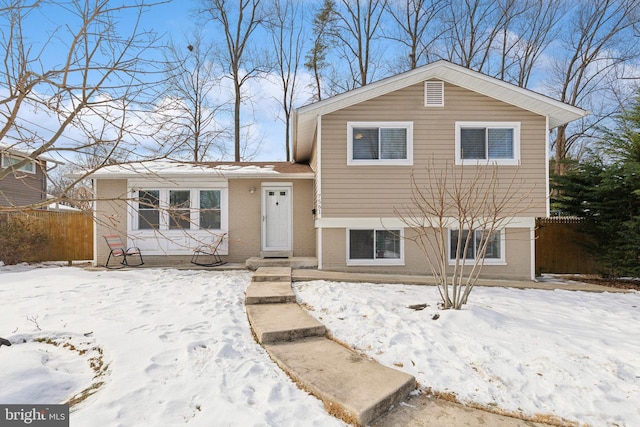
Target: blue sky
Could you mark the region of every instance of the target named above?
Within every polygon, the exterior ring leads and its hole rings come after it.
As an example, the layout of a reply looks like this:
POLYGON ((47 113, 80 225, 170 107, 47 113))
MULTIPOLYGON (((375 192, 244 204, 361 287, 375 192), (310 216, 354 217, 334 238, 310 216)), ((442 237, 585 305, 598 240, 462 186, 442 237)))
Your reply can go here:
MULTIPOLYGON (((247 84, 246 89, 251 93, 252 102, 243 106, 242 114, 243 122, 250 121, 249 129, 259 144, 257 154, 251 160, 267 160, 280 161, 285 159, 284 136, 284 124, 278 117, 280 110, 279 105, 274 99, 278 91, 278 83, 265 80, 254 80, 247 84)), ((56 31, 61 31, 62 27, 68 24, 75 32, 79 21, 75 21, 74 14, 58 6, 47 7, 34 11, 28 18, 25 32, 27 42, 32 44, 34 49, 39 50, 46 46, 41 57, 46 69, 47 63, 58 65, 64 61, 63 55, 67 53, 66 49, 56 47, 56 31)), ((163 37, 163 42, 171 38, 180 42, 200 24, 195 17, 195 10, 199 3, 197 0, 174 0, 167 3, 156 5, 146 9, 142 17, 141 29, 151 30, 163 37)), ((57 125, 52 117, 29 117, 30 123, 42 133, 55 130, 57 125)), ((118 16, 119 24, 126 28, 134 23, 137 13, 136 9, 132 9, 118 16)), ((81 136, 70 132, 68 136, 68 143, 78 142, 81 136)), ((301 106, 309 95, 303 95, 304 100, 299 103, 301 106)), ((161 52, 157 51, 158 59, 162 60, 161 52)), ((229 121, 230 117, 220 119, 229 121)), ((231 157, 223 160, 233 160, 231 157)))

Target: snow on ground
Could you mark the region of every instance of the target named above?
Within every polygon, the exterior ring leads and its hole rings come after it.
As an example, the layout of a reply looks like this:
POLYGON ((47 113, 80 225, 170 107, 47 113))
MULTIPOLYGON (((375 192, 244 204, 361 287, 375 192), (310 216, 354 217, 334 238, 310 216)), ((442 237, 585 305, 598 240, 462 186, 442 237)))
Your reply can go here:
MULTIPOLYGON (((84 392, 95 393, 72 408, 71 425, 130 426, 134 425, 271 426, 343 426, 325 412, 320 402, 297 388, 252 338, 242 301, 250 273, 145 269, 122 271, 88 271, 77 268, 36 268, 29 266, 0 266, 0 336, 11 340, 15 345, 0 348, 0 403, 61 403, 84 392)), ((481 288, 474 289, 468 305, 461 311, 437 310, 438 293, 435 287, 318 282, 294 283, 299 300, 314 308, 310 313, 322 321, 334 336, 384 364, 414 374, 422 387, 455 394, 459 399, 529 414, 549 414, 597 426, 639 426, 640 420, 640 340, 636 329, 640 321, 640 293, 623 294, 481 288), (414 311, 405 306, 428 302, 426 310, 414 311)))
POLYGON ((640 293, 622 294, 510 289, 506 288, 475 288, 463 311, 437 310, 439 298, 437 287, 343 283, 317 281, 294 283, 298 299, 312 308, 311 314, 325 324, 334 336, 385 365, 402 370, 415 376, 421 386, 442 392, 454 393, 460 401, 470 401, 526 414, 548 414, 596 426, 640 426, 640 336, 637 331, 640 320, 640 293), (410 310, 406 306, 427 302, 430 306, 421 311, 410 310), (438 320, 431 320, 435 314, 439 314, 438 320))
POLYGON ((185 424, 199 426, 298 426, 302 421, 309 426, 341 426, 345 425, 328 415, 319 401, 299 389, 270 359, 266 352, 253 341, 242 300, 251 275, 246 272, 183 271, 146 269, 123 271, 87 271, 77 268, 36 268, 25 266, 0 267, 0 336, 9 339, 14 345, 0 348, 0 403, 61 403, 86 391, 95 393, 71 409, 71 426, 168 426, 185 424))

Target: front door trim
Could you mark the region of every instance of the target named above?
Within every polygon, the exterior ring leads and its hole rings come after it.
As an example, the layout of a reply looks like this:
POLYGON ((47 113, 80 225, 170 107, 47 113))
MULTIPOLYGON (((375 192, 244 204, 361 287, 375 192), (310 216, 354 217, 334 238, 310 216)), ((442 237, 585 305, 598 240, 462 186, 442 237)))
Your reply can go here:
POLYGON ((261 247, 263 256, 291 256, 292 251, 293 231, 293 182, 263 182, 261 186, 261 247), (268 192, 273 191, 284 190, 288 190, 288 196, 289 204, 286 215, 288 235, 284 245, 275 247, 268 246, 267 235, 267 228, 269 224, 267 202, 268 192))

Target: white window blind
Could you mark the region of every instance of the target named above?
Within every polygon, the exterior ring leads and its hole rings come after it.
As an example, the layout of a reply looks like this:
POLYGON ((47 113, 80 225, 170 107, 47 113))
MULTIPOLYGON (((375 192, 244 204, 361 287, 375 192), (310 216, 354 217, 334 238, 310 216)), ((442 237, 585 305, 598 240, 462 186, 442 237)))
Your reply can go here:
POLYGON ((475 164, 479 161, 491 162, 500 165, 517 165, 520 161, 520 122, 456 122, 456 164, 475 164))
POLYGON ((413 127, 413 122, 349 122, 347 126, 348 146, 348 164, 371 165, 378 164, 401 165, 412 165, 413 127))

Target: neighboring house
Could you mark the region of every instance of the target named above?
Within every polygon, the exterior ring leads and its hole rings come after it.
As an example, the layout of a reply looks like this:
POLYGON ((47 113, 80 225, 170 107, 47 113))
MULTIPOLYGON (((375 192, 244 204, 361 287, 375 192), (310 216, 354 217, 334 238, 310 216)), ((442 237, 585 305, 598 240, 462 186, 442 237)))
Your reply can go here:
MULTIPOLYGON (((317 256, 319 269, 344 271, 429 274, 426 264, 418 248, 404 238, 410 232, 393 210, 411 203, 410 173, 422 174, 426 165, 456 165, 471 169, 497 165, 501 179, 521 178, 531 198, 497 234, 483 272, 484 277, 531 279, 535 273, 535 218, 549 215, 548 136, 551 129, 587 115, 586 111, 444 61, 440 61, 298 109, 293 118, 293 150, 295 163, 239 163, 179 164, 153 163, 148 165, 109 167, 92 175, 98 200, 96 214, 98 239, 111 228, 126 236, 130 246, 140 246, 145 254, 160 256, 159 262, 171 263, 191 255, 194 245, 214 232, 230 233, 222 252, 230 262, 242 262, 254 256, 317 256)), ((97 261, 106 259, 108 252, 105 245, 97 241, 97 261)))
POLYGON ((47 199, 47 164, 53 163, 54 167, 61 163, 52 159, 42 156, 19 167, 14 166, 29 156, 27 153, 10 148, 0 144, 0 168, 5 169, 10 168, 12 172, 0 180, 0 206, 28 206, 41 204, 39 208, 45 208, 47 199))

